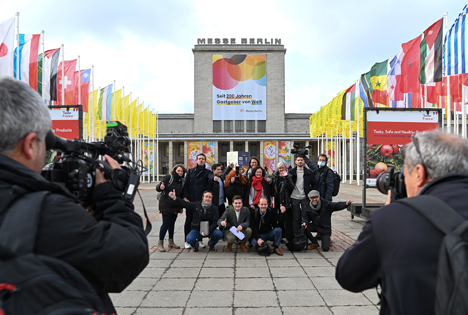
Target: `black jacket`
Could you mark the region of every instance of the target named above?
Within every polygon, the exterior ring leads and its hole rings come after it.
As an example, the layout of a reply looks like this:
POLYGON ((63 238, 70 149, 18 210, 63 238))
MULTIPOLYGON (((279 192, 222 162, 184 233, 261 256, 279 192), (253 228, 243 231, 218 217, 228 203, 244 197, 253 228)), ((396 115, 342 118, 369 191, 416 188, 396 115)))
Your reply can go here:
POLYGON ((213 198, 212 201, 216 206, 220 206, 219 201, 220 188, 222 189, 224 194, 224 198, 223 203, 224 203, 226 198, 226 194, 224 190, 224 182, 226 174, 227 168, 221 175, 219 178, 221 179, 222 183, 221 188, 218 181, 214 181, 214 174, 213 177, 209 182, 209 190, 211 190, 213 194, 213 198))
POLYGON ((209 234, 213 233, 213 232, 217 227, 217 223, 219 216, 218 211, 218 207, 213 205, 213 203, 209 209, 203 209, 202 205, 202 201, 192 202, 187 202, 182 199, 177 197, 176 201, 180 207, 185 208, 190 211, 193 211, 193 218, 191 224, 191 230, 195 230, 200 231, 200 221, 209 221, 209 234))
POLYGON ((171 213, 176 214, 180 212, 181 208, 173 199, 169 198, 168 193, 175 190, 176 196, 181 197, 182 193, 184 180, 177 174, 170 175, 169 174, 164 177, 162 181, 156 185, 156 190, 159 192, 163 192, 160 188, 162 182, 164 182, 165 187, 164 191, 161 195, 159 202, 159 211, 162 213, 171 213), (170 180, 172 175, 173 178, 172 183, 169 185, 170 180))
POLYGON ((250 224, 252 231, 252 237, 258 240, 260 238, 260 234, 266 234, 273 230, 277 225, 277 219, 274 210, 268 207, 262 221, 262 218, 258 207, 253 211, 251 211, 251 215, 250 224))
MULTIPOLYGON (((336 270, 336 278, 342 287, 353 292, 360 292, 381 285, 383 295, 380 314, 409 314, 414 315, 423 314, 427 315, 434 314, 439 249, 444 235, 426 219, 415 210, 406 205, 395 202, 372 212, 356 242, 351 247, 347 249, 338 262, 336 270)), ((468 196, 468 175, 448 175, 429 183, 420 191, 419 195, 430 195, 440 198, 459 213, 463 218, 468 219, 467 194, 468 196)))
POLYGON ((290 195, 295 186, 292 180, 292 176, 289 172, 288 175, 283 177, 279 176, 279 172, 277 171, 273 174, 273 178, 271 184, 271 192, 274 199, 274 209, 277 210, 279 209, 281 204, 287 208, 291 207, 290 195))
POLYGON ((323 235, 332 235, 331 224, 331 218, 332 212, 342 210, 347 208, 346 202, 330 202, 322 198, 321 199, 321 208, 317 211, 313 210, 310 206, 310 201, 302 212, 303 221, 307 226, 312 225, 313 229, 323 235))
MULTIPOLYGON (((316 181, 313 172, 309 169, 305 167, 303 168, 304 172, 303 179, 305 198, 309 198, 307 196, 310 191, 313 190, 317 189, 316 181)), ((297 166, 292 169, 288 172, 290 173, 292 177, 292 181, 294 185, 293 189, 291 190, 291 194, 292 193, 295 187, 295 185, 297 181, 297 166)))
POLYGON ((123 199, 122 193, 114 189, 110 182, 103 183, 95 187, 92 197, 92 206, 94 210, 94 217, 90 216, 84 208, 78 205, 73 196, 61 186, 47 181, 37 173, 17 162, 5 156, 0 153, 0 220, 0 226, 9 207, 17 198, 21 198, 19 191, 26 191, 30 192, 47 190, 53 192, 44 199, 40 216, 34 251, 38 254, 57 258, 70 264, 78 270, 89 282, 93 286, 105 305, 106 309, 100 311, 113 314, 115 310, 108 295, 109 292, 121 292, 130 284, 147 265, 149 260, 148 243, 144 231, 141 217, 133 211, 133 204, 123 199))
POLYGON ((193 168, 189 169, 185 177, 185 184, 183 190, 182 197, 187 199, 191 202, 202 200, 202 196, 203 192, 210 189, 210 182, 213 178, 212 172, 204 166, 200 168, 198 165, 193 168))
POLYGON ((333 172, 326 164, 323 168, 323 172, 316 163, 311 162, 307 156, 304 156, 305 163, 313 172, 315 176, 316 182, 316 187, 317 187, 321 197, 331 202, 332 200, 332 194, 334 189, 334 185, 333 172))
POLYGON ((236 215, 235 210, 231 204, 230 206, 226 207, 226 209, 222 216, 219 219, 217 223, 220 228, 222 231, 225 239, 228 232, 229 234, 229 229, 233 226, 237 228, 240 224, 244 230, 245 229, 249 227, 250 227, 250 210, 246 207, 243 206, 240 211, 239 217, 238 221, 236 215), (225 227, 221 227, 221 222, 227 219, 227 223, 225 227), (229 220, 229 213, 231 208, 232 210, 232 218, 233 219, 229 220))

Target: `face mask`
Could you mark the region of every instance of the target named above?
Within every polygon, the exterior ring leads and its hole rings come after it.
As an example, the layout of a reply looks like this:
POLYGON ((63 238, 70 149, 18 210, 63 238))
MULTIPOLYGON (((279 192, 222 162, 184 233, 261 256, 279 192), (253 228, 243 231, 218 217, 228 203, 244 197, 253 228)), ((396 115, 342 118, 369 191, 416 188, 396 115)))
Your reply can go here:
POLYGON ((325 162, 318 162, 318 166, 321 167, 325 166, 325 162))

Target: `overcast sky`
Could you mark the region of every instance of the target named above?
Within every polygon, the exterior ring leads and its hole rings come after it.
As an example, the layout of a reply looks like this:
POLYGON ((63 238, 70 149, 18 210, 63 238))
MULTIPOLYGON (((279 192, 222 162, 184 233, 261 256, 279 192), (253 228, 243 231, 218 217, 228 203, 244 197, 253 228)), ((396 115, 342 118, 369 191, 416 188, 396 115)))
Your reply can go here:
POLYGON ((116 82, 117 88, 125 87, 125 95, 132 91, 132 99, 137 98, 161 113, 193 113, 194 85, 193 55, 192 50, 198 38, 273 38, 280 38, 287 51, 285 57, 286 79, 286 113, 312 113, 329 102, 339 92, 352 85, 361 74, 368 71, 375 62, 380 62, 401 51, 401 44, 414 38, 447 12, 449 28, 465 5, 464 1, 421 0, 359 1, 342 0, 334 1, 305 0, 301 1, 205 1, 159 0, 145 1, 35 0, 3 1, 0 12, 0 22, 20 12, 20 33, 38 33, 45 30, 45 50, 57 48, 64 44, 65 60, 74 59, 81 55, 81 70, 95 66, 95 89, 116 82))

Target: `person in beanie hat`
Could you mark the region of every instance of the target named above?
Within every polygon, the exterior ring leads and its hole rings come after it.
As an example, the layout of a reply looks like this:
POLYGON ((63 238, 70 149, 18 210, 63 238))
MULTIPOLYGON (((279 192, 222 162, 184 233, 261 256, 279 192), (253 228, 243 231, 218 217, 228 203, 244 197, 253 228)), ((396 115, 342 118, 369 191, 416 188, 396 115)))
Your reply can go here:
POLYGON ((328 251, 330 247, 331 225, 331 216, 334 211, 342 210, 348 207, 353 201, 349 200, 346 202, 330 202, 320 197, 320 193, 316 190, 313 190, 308 193, 309 202, 303 212, 303 225, 306 229, 306 236, 312 243, 306 249, 313 249, 319 247, 317 240, 312 234, 311 232, 317 232, 321 234, 322 240, 322 247, 324 251, 328 251))

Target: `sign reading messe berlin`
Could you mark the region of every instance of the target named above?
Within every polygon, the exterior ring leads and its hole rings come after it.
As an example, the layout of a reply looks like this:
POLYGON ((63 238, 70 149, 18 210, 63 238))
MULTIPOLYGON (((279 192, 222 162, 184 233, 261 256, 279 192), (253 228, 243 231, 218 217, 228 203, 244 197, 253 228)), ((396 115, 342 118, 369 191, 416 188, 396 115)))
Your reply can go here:
POLYGON ((213 120, 266 120, 266 55, 213 55, 213 120))

